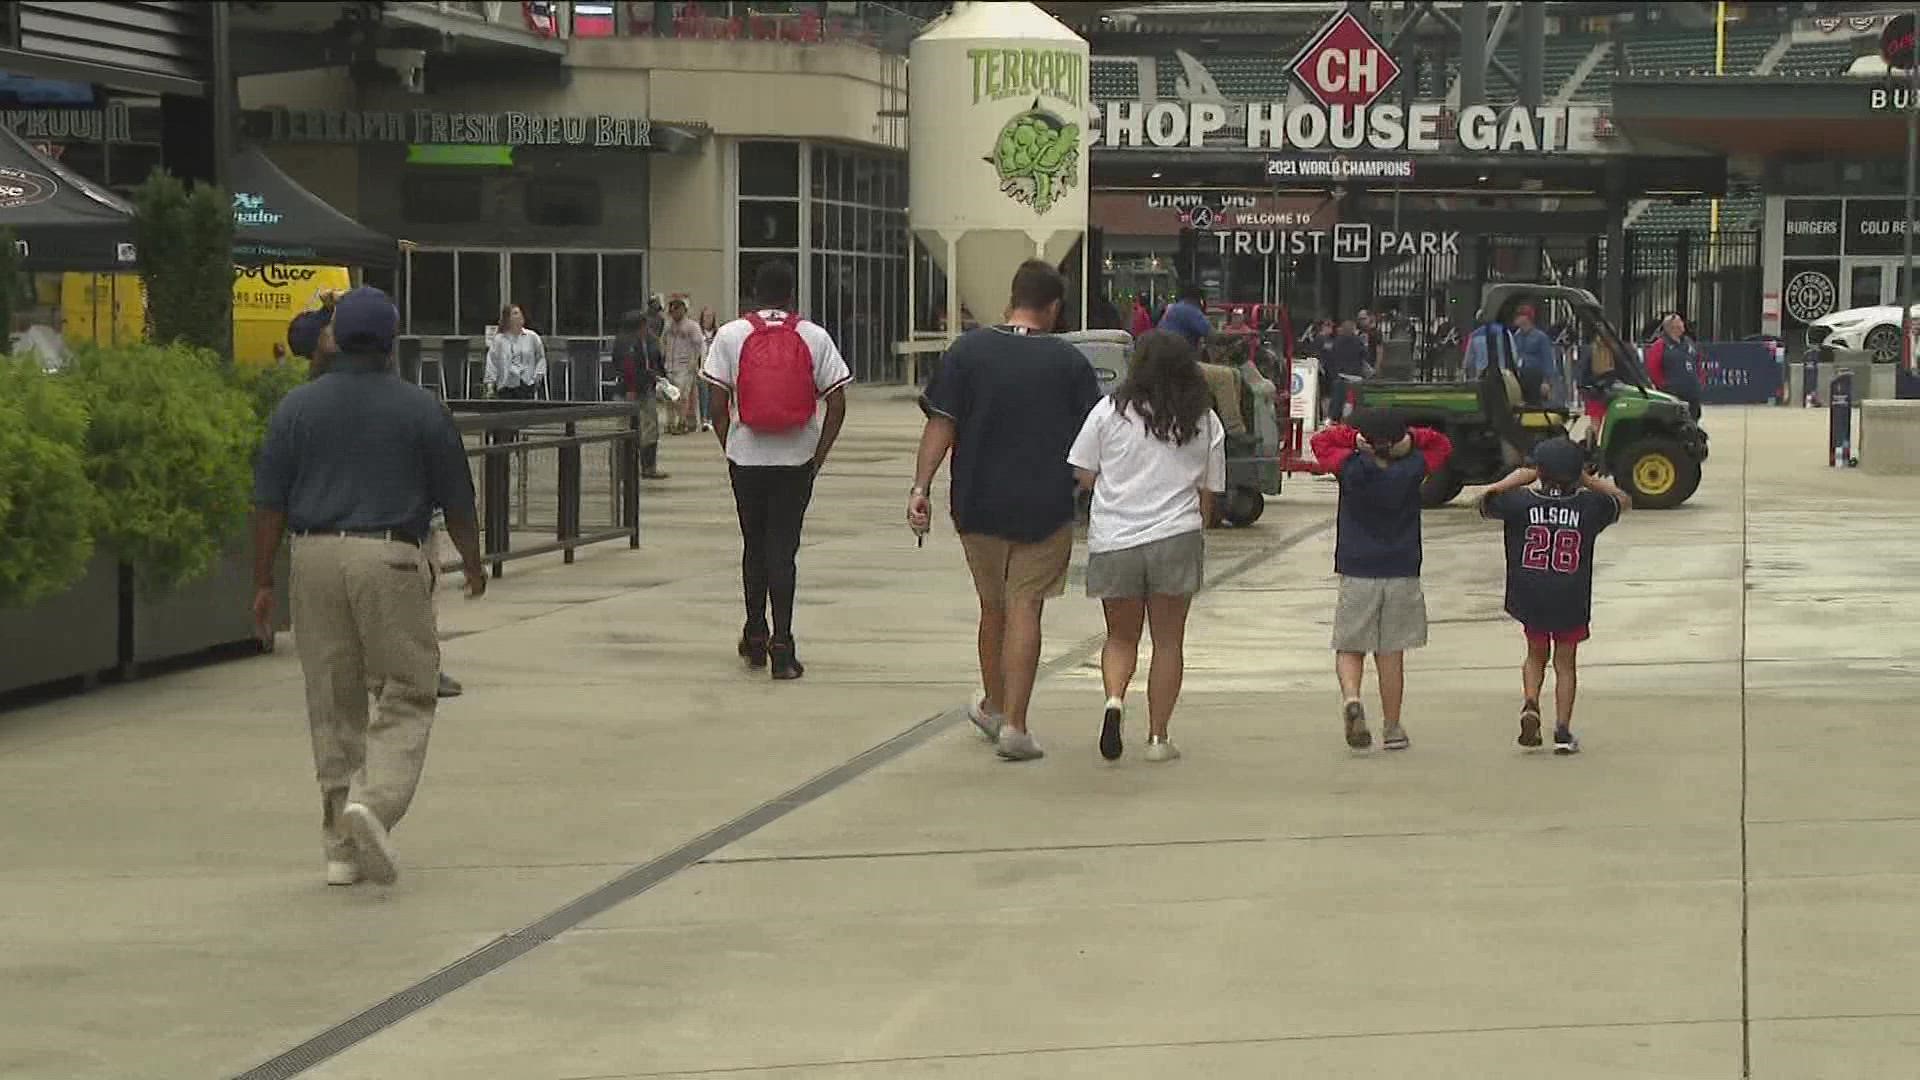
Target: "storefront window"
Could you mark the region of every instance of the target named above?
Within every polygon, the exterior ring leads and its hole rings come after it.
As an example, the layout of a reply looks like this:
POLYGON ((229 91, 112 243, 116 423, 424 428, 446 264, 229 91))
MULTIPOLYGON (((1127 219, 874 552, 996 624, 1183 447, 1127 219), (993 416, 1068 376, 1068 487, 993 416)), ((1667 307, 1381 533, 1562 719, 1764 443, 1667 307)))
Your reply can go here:
POLYGON ((458 300, 457 321, 458 333, 465 336, 479 337, 484 334, 486 326, 497 324, 502 304, 500 293, 501 254, 494 252, 461 252, 458 256, 458 300))
POLYGON ((555 291, 557 308, 553 332, 565 336, 596 336, 600 323, 600 290, 598 278, 598 256, 591 253, 561 253, 556 256, 557 286, 555 291))
POLYGON ((547 252, 516 252, 509 255, 510 273, 510 292, 502 301, 519 305, 529 326, 539 332, 549 334, 554 332, 553 307, 553 255, 547 252))
POLYGON ((864 381, 888 381, 900 375, 892 344, 907 337, 906 260, 909 250, 904 198, 904 163, 897 157, 815 145, 809 157, 811 204, 809 297, 822 324, 828 326, 858 378, 864 381))
POLYGON ((739 193, 743 196, 781 196, 795 199, 799 194, 799 143, 751 141, 739 143, 739 193))
POLYGON ((739 202, 738 219, 739 243, 742 248, 772 248, 791 249, 799 247, 799 205, 798 201, 744 200, 739 202))
POLYGON ((616 332, 620 317, 627 311, 645 309, 646 289, 644 256, 637 254, 609 254, 601 256, 602 275, 601 282, 602 308, 604 315, 604 333, 610 335, 616 332))
POLYGON ((423 335, 448 335, 454 333, 455 321, 454 252, 414 251, 409 256, 409 278, 411 285, 407 314, 411 332, 423 335))
POLYGON ((477 338, 497 323, 505 303, 521 304, 530 326, 542 334, 568 338, 613 336, 621 312, 645 306, 645 255, 639 252, 448 250, 415 249, 394 273, 367 276, 370 284, 392 283, 394 296, 402 297, 403 332, 420 337, 457 336, 477 338))

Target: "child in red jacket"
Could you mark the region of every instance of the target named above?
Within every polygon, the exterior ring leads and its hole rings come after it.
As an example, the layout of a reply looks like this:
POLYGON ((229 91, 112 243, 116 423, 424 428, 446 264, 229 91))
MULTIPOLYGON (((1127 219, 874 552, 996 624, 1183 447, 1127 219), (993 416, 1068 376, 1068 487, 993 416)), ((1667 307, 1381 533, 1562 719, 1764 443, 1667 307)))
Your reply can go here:
POLYGON ((1406 749, 1411 743, 1401 723, 1405 652, 1427 644, 1427 613, 1421 583, 1421 488, 1426 478, 1444 467, 1452 448, 1444 434, 1425 428, 1409 429, 1400 413, 1386 409, 1361 409, 1344 424, 1336 424, 1314 435, 1312 446, 1321 469, 1336 476, 1340 486, 1335 562, 1340 581, 1331 640, 1343 702, 1342 717, 1347 745, 1356 750, 1370 749, 1372 738, 1361 697, 1366 655, 1373 654, 1384 716, 1382 746, 1388 750, 1406 749))

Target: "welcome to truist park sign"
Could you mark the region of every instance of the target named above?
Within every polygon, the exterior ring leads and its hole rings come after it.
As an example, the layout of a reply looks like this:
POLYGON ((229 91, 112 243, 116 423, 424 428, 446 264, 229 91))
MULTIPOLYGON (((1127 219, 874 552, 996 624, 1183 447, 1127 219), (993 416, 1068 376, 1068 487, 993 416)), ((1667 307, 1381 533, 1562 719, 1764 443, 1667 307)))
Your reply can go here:
MULTIPOLYGON (((1514 107, 1470 106, 1453 113, 1438 101, 1403 105, 1378 102, 1400 74, 1400 67, 1383 45, 1348 11, 1331 19, 1291 62, 1290 69, 1301 99, 1293 102, 1236 102, 1204 100, 1164 101, 1108 102, 1093 115, 1096 145, 1103 147, 1197 148, 1238 144, 1246 149, 1310 153, 1413 154, 1455 151, 1470 153, 1608 153, 1598 106, 1514 107)), ((1351 175, 1383 179, 1406 178, 1410 167, 1351 175)), ((1306 176, 1310 172, 1269 170, 1271 175, 1306 176)))

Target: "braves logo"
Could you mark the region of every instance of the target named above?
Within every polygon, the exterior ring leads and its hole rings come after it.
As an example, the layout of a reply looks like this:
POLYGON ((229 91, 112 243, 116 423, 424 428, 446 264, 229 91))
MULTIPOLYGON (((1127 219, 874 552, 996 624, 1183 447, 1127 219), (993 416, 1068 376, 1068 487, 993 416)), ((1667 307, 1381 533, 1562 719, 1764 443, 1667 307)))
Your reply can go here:
POLYGON ((1837 288, 1831 277, 1819 270, 1804 270, 1795 275, 1786 286, 1783 299, 1786 312, 1791 318, 1803 323, 1810 323, 1832 312, 1837 296, 1837 288))

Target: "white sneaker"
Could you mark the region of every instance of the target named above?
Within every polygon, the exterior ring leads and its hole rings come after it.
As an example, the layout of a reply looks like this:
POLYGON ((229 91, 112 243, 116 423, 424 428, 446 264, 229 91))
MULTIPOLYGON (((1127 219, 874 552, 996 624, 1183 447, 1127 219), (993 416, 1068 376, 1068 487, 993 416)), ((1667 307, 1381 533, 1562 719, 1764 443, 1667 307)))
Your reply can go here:
POLYGON ((1004 716, 985 709, 984 694, 980 694, 968 707, 968 718, 985 738, 996 742, 1006 722, 1004 716))
POLYGON ((1025 761, 1036 760, 1044 756, 1044 752, 1030 732, 1021 731, 1007 727, 1001 731, 997 740, 996 750, 999 757, 1009 761, 1025 761))
POLYGON ((1150 736, 1144 757, 1147 761, 1157 763, 1169 762, 1178 759, 1181 755, 1178 749, 1167 736, 1150 736))
POLYGON ((330 886, 350 886, 358 883, 361 879, 359 868, 355 862, 349 861, 329 860, 326 864, 326 884, 330 886))
POLYGON ((382 885, 392 884, 397 878, 394 852, 386 829, 375 814, 363 804, 349 803, 342 813, 348 830, 355 842, 359 867, 366 879, 382 885))

